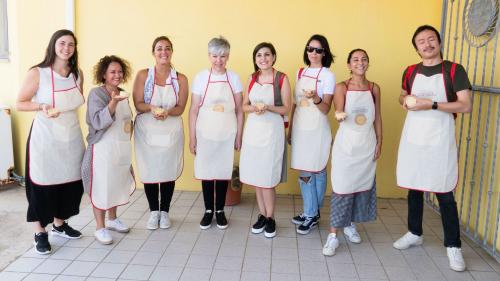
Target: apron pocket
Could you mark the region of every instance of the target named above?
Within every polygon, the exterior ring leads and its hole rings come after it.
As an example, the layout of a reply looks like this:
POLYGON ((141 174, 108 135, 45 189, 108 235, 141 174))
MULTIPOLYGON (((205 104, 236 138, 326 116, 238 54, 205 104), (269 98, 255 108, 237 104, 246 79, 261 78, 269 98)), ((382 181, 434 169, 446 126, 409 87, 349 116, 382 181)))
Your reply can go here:
POLYGON ((272 131, 272 124, 267 122, 262 122, 254 120, 245 124, 245 129, 243 137, 243 142, 251 146, 258 147, 262 147, 267 146, 271 143, 272 131))
POLYGON ((294 121, 293 126, 298 129, 308 131, 315 130, 318 128, 319 124, 319 117, 320 112, 319 111, 316 107, 310 106, 308 107, 302 107, 297 109, 296 113, 297 115, 294 121))
POLYGON ((117 141, 116 144, 114 151, 116 153, 112 159, 117 159, 115 160, 114 160, 116 164, 121 165, 131 165, 131 145, 130 141, 117 141))
POLYGON ((236 119, 235 115, 231 112, 227 113, 213 112, 206 112, 202 115, 198 117, 196 129, 201 135, 201 137, 212 141, 224 141, 233 136, 236 131, 236 123, 234 119, 236 119))
POLYGON ((147 140, 147 144, 153 146, 166 147, 170 147, 172 144, 172 140, 171 142, 172 137, 170 134, 150 133, 148 133, 147 140))
POLYGON ((439 119, 430 118, 416 117, 413 116, 407 119, 407 126, 406 130, 407 136, 406 136, 408 143, 420 146, 433 146, 437 145, 440 141, 441 128, 441 124, 439 119))

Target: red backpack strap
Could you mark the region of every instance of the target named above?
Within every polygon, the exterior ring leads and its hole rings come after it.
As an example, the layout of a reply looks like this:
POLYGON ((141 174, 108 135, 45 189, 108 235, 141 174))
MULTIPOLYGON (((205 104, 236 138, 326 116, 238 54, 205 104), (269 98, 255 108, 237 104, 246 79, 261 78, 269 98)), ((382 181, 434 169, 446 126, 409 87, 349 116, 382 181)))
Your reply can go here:
POLYGON ((403 83, 403 89, 408 93, 406 94, 411 95, 411 85, 413 81, 411 81, 414 73, 417 66, 417 64, 415 64, 410 66, 409 66, 406 71, 405 76, 403 83))
POLYGON ((453 85, 454 81, 456 69, 457 64, 453 62, 451 66, 450 73, 452 83, 453 85))
POLYGON ((303 67, 299 69, 298 75, 298 79, 300 79, 303 73, 304 69, 303 67))
POLYGON ((249 94, 253 86, 257 80, 258 76, 258 72, 254 72, 251 76, 252 77, 250 82, 248 88, 247 94, 249 94))

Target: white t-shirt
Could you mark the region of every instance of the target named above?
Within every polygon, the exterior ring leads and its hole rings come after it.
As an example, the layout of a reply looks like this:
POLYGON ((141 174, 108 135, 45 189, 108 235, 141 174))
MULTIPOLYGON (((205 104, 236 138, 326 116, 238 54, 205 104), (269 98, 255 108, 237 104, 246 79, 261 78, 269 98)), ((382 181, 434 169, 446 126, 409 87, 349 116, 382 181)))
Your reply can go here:
POLYGON ((200 95, 200 96, 204 95, 207 86, 209 75, 211 82, 220 81, 225 81, 229 80, 229 83, 233 91, 233 94, 241 94, 243 89, 239 76, 233 71, 227 70, 227 78, 226 74, 218 75, 212 72, 212 74, 210 77, 210 70, 203 70, 196 75, 193 83, 191 92, 195 95, 200 95))
MULTIPOLYGON (((317 92, 319 97, 322 98, 325 94, 329 95, 333 95, 334 93, 336 81, 334 73, 330 71, 330 69, 325 67, 319 68, 313 68, 305 67, 301 75, 303 76, 306 75, 312 77, 316 77, 321 69, 321 71, 319 74, 317 92)), ((298 81, 298 77, 299 71, 297 71, 296 76, 296 81, 298 81)), ((297 82, 296 85, 297 87, 297 82)))

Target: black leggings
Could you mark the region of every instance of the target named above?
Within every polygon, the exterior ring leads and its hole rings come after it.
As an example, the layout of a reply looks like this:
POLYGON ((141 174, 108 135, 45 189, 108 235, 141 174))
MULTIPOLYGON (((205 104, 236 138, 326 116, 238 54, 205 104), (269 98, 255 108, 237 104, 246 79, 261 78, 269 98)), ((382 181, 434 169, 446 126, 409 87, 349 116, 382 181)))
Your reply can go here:
POLYGON ((158 210, 162 211, 169 212, 170 205, 175 186, 175 181, 166 182, 149 184, 144 184, 145 193, 149 204, 150 211, 158 211, 158 210), (160 190, 161 197, 160 204, 159 201, 159 192, 160 190))
POLYGON ((204 202, 206 210, 212 210, 213 212, 214 206, 214 188, 215 190, 215 208, 217 211, 224 210, 226 195, 227 190, 229 181, 225 180, 202 180, 202 186, 204 202))
MULTIPOLYGON (((460 248, 461 246, 459 223, 457 208, 453 192, 449 192, 447 193, 435 193, 439 203, 440 210, 444 234, 444 247, 456 247, 460 248)), ((410 232, 419 236, 423 234, 422 225, 424 200, 422 191, 413 190, 409 190, 408 195, 408 227, 410 232)))

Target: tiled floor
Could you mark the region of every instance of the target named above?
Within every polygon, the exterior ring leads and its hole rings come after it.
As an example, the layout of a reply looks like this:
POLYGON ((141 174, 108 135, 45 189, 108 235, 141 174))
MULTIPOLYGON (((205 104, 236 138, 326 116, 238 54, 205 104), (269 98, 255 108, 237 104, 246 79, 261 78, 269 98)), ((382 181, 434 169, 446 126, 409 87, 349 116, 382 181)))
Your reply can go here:
POLYGON ((134 228, 126 235, 113 232, 114 244, 105 246, 98 243, 93 238, 95 224, 90 206, 85 207, 80 215, 70 220, 70 225, 81 228, 85 236, 81 240, 69 240, 50 237, 54 252, 47 256, 40 256, 31 249, 8 266, 0 275, 0 280, 62 280, 66 281, 87 280, 284 280, 440 280, 500 280, 500 265, 481 250, 468 241, 464 241, 463 250, 469 271, 461 273, 453 272, 448 268, 446 254, 441 241, 441 222, 439 216, 429 209, 425 210, 424 221, 425 244, 402 252, 392 248, 392 242, 405 232, 406 203, 402 200, 378 200, 379 219, 373 223, 357 225, 364 242, 357 245, 347 243, 340 233, 341 244, 334 257, 324 257, 320 251, 328 233, 328 203, 322 210, 321 226, 307 235, 297 234, 290 220, 293 215, 301 211, 301 200, 299 196, 281 196, 277 198, 276 218, 279 234, 273 239, 267 239, 262 235, 250 234, 249 227, 256 219, 258 211, 253 194, 245 194, 240 205, 225 208, 230 225, 224 232, 214 227, 204 231, 200 229, 198 224, 204 210, 202 196, 197 192, 175 192, 171 211, 172 227, 167 230, 150 231, 144 228, 149 215, 146 198, 141 190, 133 195, 131 204, 119 208, 121 219, 134 228))

